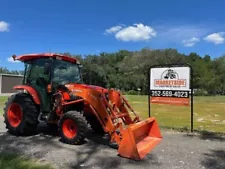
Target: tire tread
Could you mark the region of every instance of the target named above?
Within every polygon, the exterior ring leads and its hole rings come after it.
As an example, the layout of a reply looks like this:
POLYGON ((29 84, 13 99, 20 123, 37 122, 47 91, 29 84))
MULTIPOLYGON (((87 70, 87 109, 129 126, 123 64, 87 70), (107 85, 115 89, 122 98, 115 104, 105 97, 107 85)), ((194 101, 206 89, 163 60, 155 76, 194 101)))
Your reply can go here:
POLYGON ((83 114, 83 112, 75 111, 70 111, 66 113, 65 113, 59 121, 59 131, 61 138, 62 142, 69 144, 75 145, 80 144, 83 142, 86 137, 86 135, 90 127, 90 124, 89 126, 88 122, 83 114), (72 119, 76 121, 78 128, 78 132, 76 137, 72 139, 67 139, 63 133, 62 128, 62 124, 65 119, 72 119))
POLYGON ((11 96, 10 96, 5 104, 3 117, 5 118, 4 122, 6 125, 6 127, 11 134, 18 135, 29 135, 34 133, 39 122, 38 121, 38 117, 39 113, 37 108, 30 95, 25 93, 18 93, 11 96), (23 119, 21 123, 17 128, 13 128, 9 123, 7 119, 7 110, 10 104, 15 102, 17 103, 21 106, 23 113, 24 118, 23 119))

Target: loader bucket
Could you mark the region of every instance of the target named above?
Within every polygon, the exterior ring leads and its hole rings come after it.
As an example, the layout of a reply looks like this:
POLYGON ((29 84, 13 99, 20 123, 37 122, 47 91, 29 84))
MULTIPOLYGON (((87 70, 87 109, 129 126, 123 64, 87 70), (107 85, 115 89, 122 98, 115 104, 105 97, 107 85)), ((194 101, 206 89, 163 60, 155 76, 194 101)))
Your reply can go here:
POLYGON ((160 130, 156 121, 154 117, 151 117, 147 119, 142 121, 128 126, 123 132, 123 136, 119 146, 118 151, 119 155, 123 157, 132 159, 136 160, 140 160, 144 158, 161 140, 162 138, 160 130))

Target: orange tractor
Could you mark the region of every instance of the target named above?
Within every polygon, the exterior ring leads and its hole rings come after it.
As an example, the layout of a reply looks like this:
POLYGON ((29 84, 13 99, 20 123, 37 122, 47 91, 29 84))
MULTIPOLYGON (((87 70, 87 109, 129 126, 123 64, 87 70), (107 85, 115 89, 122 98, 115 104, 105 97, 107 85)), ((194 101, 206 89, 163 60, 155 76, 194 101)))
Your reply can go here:
POLYGON ((89 126, 96 132, 102 132, 109 135, 111 145, 116 145, 120 156, 136 160, 141 160, 161 141, 162 137, 157 122, 153 116, 141 121, 139 117, 128 103, 124 96, 118 91, 111 89, 107 89, 97 86, 83 84, 81 69, 81 65, 77 59, 68 56, 48 53, 42 54, 33 54, 18 56, 13 55, 13 59, 23 62, 25 66, 23 83, 13 87, 19 92, 9 97, 4 110, 4 115, 6 126, 9 132, 15 135, 29 135, 35 132, 37 126, 40 121, 44 121, 49 125, 54 125, 58 127, 60 137, 62 141, 68 144, 78 144, 82 143, 87 135, 89 126))

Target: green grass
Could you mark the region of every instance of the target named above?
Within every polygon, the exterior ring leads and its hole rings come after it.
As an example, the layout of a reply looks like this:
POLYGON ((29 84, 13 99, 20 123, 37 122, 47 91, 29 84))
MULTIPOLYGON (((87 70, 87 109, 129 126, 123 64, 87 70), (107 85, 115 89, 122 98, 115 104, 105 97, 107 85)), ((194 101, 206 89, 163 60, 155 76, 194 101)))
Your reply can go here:
POLYGON ((48 164, 42 164, 39 162, 29 159, 28 158, 13 154, 5 153, 0 153, 0 168, 3 169, 54 169, 48 164))
MULTIPOLYGON (((194 96, 194 130, 201 130, 199 131, 205 130, 211 132, 225 133, 225 96, 194 96)), ((161 127, 170 128, 175 128, 182 129, 180 128, 186 129, 184 128, 190 129, 190 107, 184 106, 163 105, 161 104, 151 104, 151 115, 157 118, 157 121, 161 127)), ((140 116, 143 119, 148 117, 148 100, 147 96, 125 95, 128 101, 134 109, 140 116)), ((3 113, 2 107, 3 109, 4 104, 8 97, 0 97, 0 107, 3 113)))
MULTIPOLYGON (((194 129, 199 131, 206 130, 212 132, 225 133, 225 96, 206 97, 196 96, 194 99, 194 129)), ((161 127, 170 128, 185 128, 190 129, 190 107, 182 106, 167 105, 157 104, 151 104, 151 116, 156 117, 158 123, 161 127)), ((148 96, 140 96, 128 95, 126 97, 133 108, 139 114, 142 119, 148 117, 148 96)))
POLYGON ((1 111, 0 112, 3 112, 3 109, 5 105, 6 100, 7 102, 8 96, 1 96, 0 99, 0 107, 1 111))

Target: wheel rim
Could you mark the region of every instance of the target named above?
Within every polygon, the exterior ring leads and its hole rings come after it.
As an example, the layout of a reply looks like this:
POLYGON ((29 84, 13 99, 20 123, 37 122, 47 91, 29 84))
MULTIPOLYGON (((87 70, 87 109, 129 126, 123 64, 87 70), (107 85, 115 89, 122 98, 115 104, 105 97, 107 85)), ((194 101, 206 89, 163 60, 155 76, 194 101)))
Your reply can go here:
POLYGON ((12 103, 9 108, 7 114, 8 119, 9 123, 12 127, 16 127, 21 123, 23 114, 22 110, 19 104, 15 103, 12 103))
POLYGON ((71 119, 67 119, 63 122, 62 129, 62 130, 64 134, 66 137, 71 139, 75 137, 77 133, 77 126, 75 122, 71 119))

